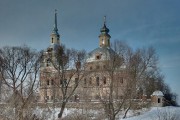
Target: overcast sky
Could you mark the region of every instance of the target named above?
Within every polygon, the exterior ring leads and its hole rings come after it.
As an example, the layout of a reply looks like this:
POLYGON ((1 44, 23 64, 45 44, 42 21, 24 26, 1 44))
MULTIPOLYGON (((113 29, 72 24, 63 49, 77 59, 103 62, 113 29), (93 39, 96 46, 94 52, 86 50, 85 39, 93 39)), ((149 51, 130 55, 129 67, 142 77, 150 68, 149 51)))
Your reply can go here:
POLYGON ((165 81, 169 84, 173 91, 180 95, 180 20, 180 0, 0 0, 0 47, 8 45, 13 45, 13 46, 25 44, 35 49, 40 50, 47 48, 50 43, 50 35, 53 28, 54 16, 54 10, 58 9, 58 27, 61 38, 61 42, 70 48, 83 49, 90 51, 97 47, 98 47, 98 36, 103 23, 103 16, 107 15, 107 26, 110 30, 111 42, 115 40, 122 40, 128 43, 133 48, 152 46, 155 47, 160 60, 159 65, 165 77, 165 81))

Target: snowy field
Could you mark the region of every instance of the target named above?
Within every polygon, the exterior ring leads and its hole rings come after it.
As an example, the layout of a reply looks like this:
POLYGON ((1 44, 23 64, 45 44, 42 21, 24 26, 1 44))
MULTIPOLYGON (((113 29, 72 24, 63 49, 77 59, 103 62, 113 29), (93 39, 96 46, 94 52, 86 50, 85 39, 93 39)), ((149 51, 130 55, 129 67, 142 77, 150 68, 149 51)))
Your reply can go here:
MULTIPOLYGON (((180 107, 174 107, 168 106, 170 107, 155 107, 150 109, 150 111, 149 111, 137 116, 131 117, 124 119, 123 120, 180 120, 180 107)), ((123 119, 119 119, 121 120, 123 119)))
MULTIPOLYGON (((135 111, 131 111, 131 110, 128 112, 127 117, 126 119, 122 119, 122 115, 119 115, 119 119, 117 120, 180 120, 180 107, 174 107, 168 106, 170 107, 154 107, 149 109, 144 109, 135 111)), ((52 108, 46 109, 41 109, 37 108, 35 112, 36 115, 40 116, 44 116, 46 118, 44 119, 52 120, 56 119, 60 110, 59 108, 51 109, 52 108)), ((83 114, 87 114, 87 112, 89 116, 91 114, 93 115, 98 114, 103 112, 99 111, 95 111, 91 110, 85 111, 81 109, 77 110, 78 109, 72 109, 68 108, 70 109, 65 109, 63 116, 63 117, 76 113, 83 114)))

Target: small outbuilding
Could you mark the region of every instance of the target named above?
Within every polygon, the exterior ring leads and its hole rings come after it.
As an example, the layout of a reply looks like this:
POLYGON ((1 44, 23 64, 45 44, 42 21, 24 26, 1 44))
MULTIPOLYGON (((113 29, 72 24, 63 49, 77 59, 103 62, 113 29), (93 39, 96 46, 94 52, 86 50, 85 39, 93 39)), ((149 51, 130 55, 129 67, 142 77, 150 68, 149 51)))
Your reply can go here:
POLYGON ((160 107, 164 106, 164 94, 160 91, 154 91, 152 95, 151 96, 151 103, 153 107, 160 107))

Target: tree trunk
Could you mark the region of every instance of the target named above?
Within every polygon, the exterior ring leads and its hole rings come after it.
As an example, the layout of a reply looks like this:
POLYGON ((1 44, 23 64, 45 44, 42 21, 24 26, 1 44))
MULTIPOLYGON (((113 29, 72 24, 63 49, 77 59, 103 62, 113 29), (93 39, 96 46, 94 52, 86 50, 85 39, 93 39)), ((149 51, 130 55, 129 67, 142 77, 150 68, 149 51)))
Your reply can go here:
POLYGON ((123 118, 123 119, 126 118, 127 113, 129 110, 131 106, 129 106, 125 111, 123 118))
POLYGON ((63 113, 66 105, 66 102, 63 102, 61 108, 59 115, 58 113, 58 118, 62 118, 63 113))
POLYGON ((110 120, 115 120, 115 115, 110 115, 110 120))

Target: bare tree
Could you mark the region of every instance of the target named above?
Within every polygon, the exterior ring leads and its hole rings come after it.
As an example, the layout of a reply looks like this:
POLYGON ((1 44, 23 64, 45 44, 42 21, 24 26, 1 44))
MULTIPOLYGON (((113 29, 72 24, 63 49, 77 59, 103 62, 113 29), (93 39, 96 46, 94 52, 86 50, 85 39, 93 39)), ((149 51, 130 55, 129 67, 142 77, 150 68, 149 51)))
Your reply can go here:
POLYGON ((114 52, 111 52, 111 54, 110 58, 106 57, 109 58, 103 62, 105 62, 105 66, 104 68, 99 70, 100 71, 94 71, 98 73, 95 74, 100 74, 100 76, 104 76, 107 80, 103 80, 102 84, 99 87, 99 97, 104 109, 105 113, 105 114, 109 120, 115 120, 117 115, 121 110, 128 99, 129 95, 129 91, 127 89, 127 80, 129 79, 126 72, 125 67, 125 59, 123 58, 130 50, 130 48, 125 44, 121 42, 117 41, 114 44, 114 52))
POLYGON ((99 73, 101 72, 102 76, 104 75, 108 76, 109 82, 109 87, 105 90, 102 91, 106 93, 106 97, 102 97, 102 95, 100 95, 100 99, 104 107, 105 113, 107 116, 109 120, 115 120, 116 117, 119 112, 123 109, 125 109, 124 117, 122 118, 125 118, 128 111, 132 106, 134 104, 133 99, 137 97, 137 93, 139 89, 139 88, 143 88, 143 91, 147 91, 146 90, 143 83, 147 77, 146 74, 151 71, 156 71, 157 69, 157 57, 155 51, 152 47, 146 48, 148 49, 142 48, 144 49, 138 49, 134 52, 128 45, 120 41, 115 41, 115 42, 112 46, 113 50, 115 51, 111 57, 111 59, 106 61, 106 68, 100 71, 99 73))
MULTIPOLYGON (((66 105, 71 98, 75 93, 82 78, 84 77, 85 73, 84 69, 85 57, 85 52, 84 50, 80 51, 73 49, 66 49, 65 46, 59 46, 54 53, 52 50, 49 50, 47 54, 45 56, 50 62, 52 66, 51 65, 51 70, 53 70, 55 71, 53 76, 55 76, 55 83, 53 87, 55 88, 54 91, 54 92, 59 91, 59 93, 55 93, 54 96, 55 99, 59 99, 59 100, 61 103, 61 109, 59 115, 58 113, 58 118, 62 118, 63 113, 66 105)), ((48 69, 44 69, 44 72, 48 71, 46 70, 48 69)), ((52 77, 51 75, 50 77, 52 77)))
POLYGON ((144 83, 146 83, 147 77, 147 73, 155 73, 157 70, 157 60, 158 62, 157 56, 155 52, 154 48, 150 47, 149 48, 145 49, 147 48, 138 49, 129 56, 129 59, 127 63, 127 69, 130 81, 129 84, 130 86, 128 90, 130 91, 130 96, 128 106, 129 106, 123 118, 127 117, 126 116, 127 111, 131 108, 133 100, 132 102, 132 100, 138 96, 137 94, 139 89, 142 88, 143 93, 140 95, 147 95, 146 92, 147 91, 145 86, 144 83))
POLYGON ((13 105, 11 106, 14 110, 14 118, 17 119, 22 120, 30 113, 27 113, 29 108, 33 108, 31 106, 34 101, 35 91, 37 88, 37 79, 39 68, 40 54, 26 46, 21 46, 23 47, 4 47, 4 48, 0 50, 0 57, 1 55, 0 62, 1 66, 0 67, 0 71, 4 85, 8 87, 10 89, 9 94, 9 99, 7 102, 7 106, 13 105))

